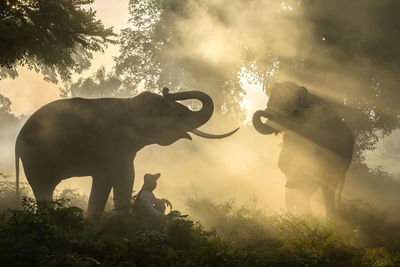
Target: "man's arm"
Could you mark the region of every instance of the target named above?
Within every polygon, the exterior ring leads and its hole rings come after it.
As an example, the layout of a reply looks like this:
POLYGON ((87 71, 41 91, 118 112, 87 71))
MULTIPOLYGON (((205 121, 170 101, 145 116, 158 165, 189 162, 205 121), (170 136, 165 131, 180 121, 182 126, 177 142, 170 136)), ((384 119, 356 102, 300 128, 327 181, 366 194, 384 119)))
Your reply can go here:
POLYGON ((157 198, 155 199, 161 203, 164 203, 166 205, 171 209, 172 209, 172 205, 168 199, 163 198, 161 199, 157 198))
POLYGON ((164 215, 153 208, 154 202, 154 196, 151 192, 145 191, 141 193, 141 195, 143 202, 143 204, 145 208, 149 214, 157 216, 164 215))

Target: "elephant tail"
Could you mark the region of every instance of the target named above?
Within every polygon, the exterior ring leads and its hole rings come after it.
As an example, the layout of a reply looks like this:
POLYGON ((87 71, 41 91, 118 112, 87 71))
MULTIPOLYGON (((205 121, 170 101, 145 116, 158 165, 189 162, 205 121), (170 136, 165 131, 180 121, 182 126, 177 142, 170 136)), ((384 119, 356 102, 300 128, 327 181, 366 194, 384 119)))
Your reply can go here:
POLYGON ((16 178, 16 199, 18 203, 20 198, 19 181, 19 162, 20 158, 19 149, 19 140, 17 136, 17 138, 15 148, 15 160, 16 178))

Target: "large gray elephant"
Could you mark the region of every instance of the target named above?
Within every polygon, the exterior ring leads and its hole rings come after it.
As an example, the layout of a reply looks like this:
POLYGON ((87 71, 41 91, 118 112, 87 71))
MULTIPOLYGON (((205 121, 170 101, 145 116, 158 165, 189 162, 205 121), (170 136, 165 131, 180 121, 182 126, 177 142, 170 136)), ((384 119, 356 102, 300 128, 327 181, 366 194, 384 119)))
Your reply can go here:
POLYGON ((196 129, 206 123, 213 114, 213 100, 206 94, 199 91, 192 91, 176 93, 169 93, 168 87, 163 89, 163 96, 148 92, 144 92, 132 98, 121 99, 115 98, 89 99, 77 98, 58 100, 45 105, 33 114, 27 121, 18 135, 15 148, 17 180, 17 195, 19 179, 19 157, 22 162, 28 182, 32 188, 36 200, 51 200, 55 187, 64 179, 79 176, 92 176, 93 181, 88 206, 88 218, 96 218, 102 214, 111 189, 113 189, 115 209, 123 214, 128 213, 134 181, 134 170, 133 161, 137 152, 147 145, 156 144, 167 146, 182 138, 191 139, 188 131, 206 138, 222 138, 230 136, 237 130, 221 135, 213 135, 202 132, 196 129), (202 108, 194 112, 176 100, 196 99, 202 102, 202 108))
POLYGON ((253 125, 258 132, 266 135, 283 132, 282 147, 278 163, 279 168, 287 178, 287 184, 286 203, 289 210, 297 208, 310 210, 310 197, 318 188, 322 189, 325 204, 326 216, 331 217, 335 215, 336 211, 335 201, 337 192, 339 202, 341 192, 343 188, 346 172, 352 159, 355 138, 343 120, 325 100, 310 93, 306 89, 291 82, 276 83, 269 92, 269 98, 266 109, 257 111, 253 116, 253 125), (299 193, 297 197, 293 197, 293 191, 299 193), (261 120, 261 116, 267 119, 265 123, 261 120))

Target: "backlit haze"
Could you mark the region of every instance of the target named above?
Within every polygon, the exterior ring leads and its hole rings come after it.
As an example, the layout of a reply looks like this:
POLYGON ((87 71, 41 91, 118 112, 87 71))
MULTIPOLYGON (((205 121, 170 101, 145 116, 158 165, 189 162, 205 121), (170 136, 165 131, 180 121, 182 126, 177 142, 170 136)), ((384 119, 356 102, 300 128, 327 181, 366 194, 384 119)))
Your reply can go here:
MULTIPOLYGON (((211 119, 204 128, 216 133, 241 127, 237 134, 222 140, 206 140, 194 136, 192 141, 180 140, 171 146, 163 147, 153 145, 145 148, 139 152, 135 160, 135 192, 142 186, 144 173, 162 173, 155 192, 157 196, 168 198, 176 208, 183 208, 186 198, 207 198, 217 201, 226 201, 233 198, 238 202, 245 202, 257 196, 259 205, 277 211, 283 210, 285 206, 284 197, 286 179, 277 166, 281 139, 280 135, 265 136, 257 133, 251 124, 251 116, 256 110, 265 108, 268 99, 260 84, 248 81, 245 68, 242 74, 241 82, 247 93, 240 104, 247 114, 241 125, 231 124, 228 119, 222 122, 211 119)), ((236 19, 234 24, 228 26, 214 25, 204 10, 198 13, 198 17, 182 23, 182 31, 186 31, 185 49, 193 49, 198 55, 215 64, 216 68, 230 63, 230 55, 236 54, 244 39, 249 40, 258 34, 270 34, 270 49, 284 54, 288 57, 297 53, 300 33, 299 27, 294 27, 295 21, 289 20, 276 22, 268 10, 277 6, 262 5, 258 7, 250 6, 246 8, 235 6, 235 0, 230 6, 229 1, 216 1, 216 5, 226 5, 226 12, 236 19), (268 21, 269 28, 260 28, 252 23, 268 21), (203 44, 200 49, 194 48, 200 35, 203 44)), ((60 84, 55 85, 44 81, 42 75, 20 66, 18 79, 8 79, 0 81, 0 92, 12 101, 12 112, 16 115, 31 114, 43 105, 60 97, 60 84)), ((400 174, 399 159, 400 151, 398 131, 391 135, 381 140, 376 151, 367 153, 366 163, 371 166, 383 166, 389 173, 400 174)), ((127 0, 110 1, 106 0, 96 0, 92 8, 97 11, 97 17, 108 27, 113 26, 116 33, 127 25, 129 17, 127 0)), ((80 76, 89 76, 101 66, 105 66, 106 70, 111 70, 114 65, 113 57, 118 55, 118 45, 110 45, 103 54, 95 54, 91 68, 80 76)), ((87 195, 90 191, 91 178, 73 178, 62 182, 57 188, 67 187, 78 188, 87 195)), ((13 154, 13 143, 3 151, 6 164, 5 173, 14 177, 13 154)), ((321 197, 318 193, 314 198, 313 209, 319 214, 321 206, 321 197)), ((286 5, 278 6, 282 12, 292 13, 292 7, 286 5)), ((252 44, 261 48, 262 44, 256 38, 252 44)), ((280 77, 276 80, 290 80, 290 77, 280 77)), ((302 36, 307 35, 307 29, 303 29, 302 36)), ((72 77, 76 80, 80 75, 76 74, 72 77)), ((269 75, 274 76, 273 69, 269 75)))

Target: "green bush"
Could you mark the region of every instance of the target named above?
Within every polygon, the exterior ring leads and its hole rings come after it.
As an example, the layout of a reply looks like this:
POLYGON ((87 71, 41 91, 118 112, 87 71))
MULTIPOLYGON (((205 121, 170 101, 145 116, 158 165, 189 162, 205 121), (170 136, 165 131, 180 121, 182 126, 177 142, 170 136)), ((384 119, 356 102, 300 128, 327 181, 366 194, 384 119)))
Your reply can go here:
POLYGON ((203 230, 200 225, 186 219, 178 213, 167 217, 157 226, 150 227, 141 219, 131 216, 121 218, 114 215, 110 215, 96 225, 91 225, 87 221, 81 208, 66 206, 65 200, 43 203, 37 203, 29 198, 24 198, 22 210, 9 210, 3 213, 0 228, 0 266, 90 266, 94 265, 115 266, 221 266, 228 262, 224 252, 228 248, 216 236, 203 230))
POLYGON ((236 249, 235 259, 239 266, 359 266, 362 261, 362 249, 356 245, 344 239, 326 224, 322 224, 310 215, 298 216, 291 214, 275 214, 259 209, 253 204, 236 207, 233 200, 222 204, 216 204, 206 200, 197 200, 191 199, 186 202, 190 213, 211 228, 226 242, 236 249))
MULTIPOLYGON (((132 215, 121 217, 112 212, 106 212, 101 221, 92 224, 87 221, 84 210, 76 206, 86 207, 86 198, 73 190, 66 190, 57 195, 65 198, 51 202, 39 203, 24 196, 21 208, 3 209, 0 218, 0 266, 400 266, 400 227, 398 223, 384 220, 384 214, 367 205, 354 202, 343 205, 340 211, 341 218, 335 221, 324 222, 309 215, 275 214, 256 207, 254 199, 245 205, 237 206, 233 200, 220 204, 205 200, 191 199, 187 201, 189 217, 176 211, 155 222, 150 222, 132 215)), ((9 184, 3 184, 6 188, 4 192, 12 191, 9 184)))
POLYGON ((31 191, 29 185, 26 183, 20 183, 20 192, 21 198, 17 199, 15 183, 15 181, 10 181, 10 180, 6 178, 2 178, 0 181, 0 211, 5 210, 9 208, 22 208, 21 204, 22 198, 22 196, 29 195, 30 195, 31 191))

